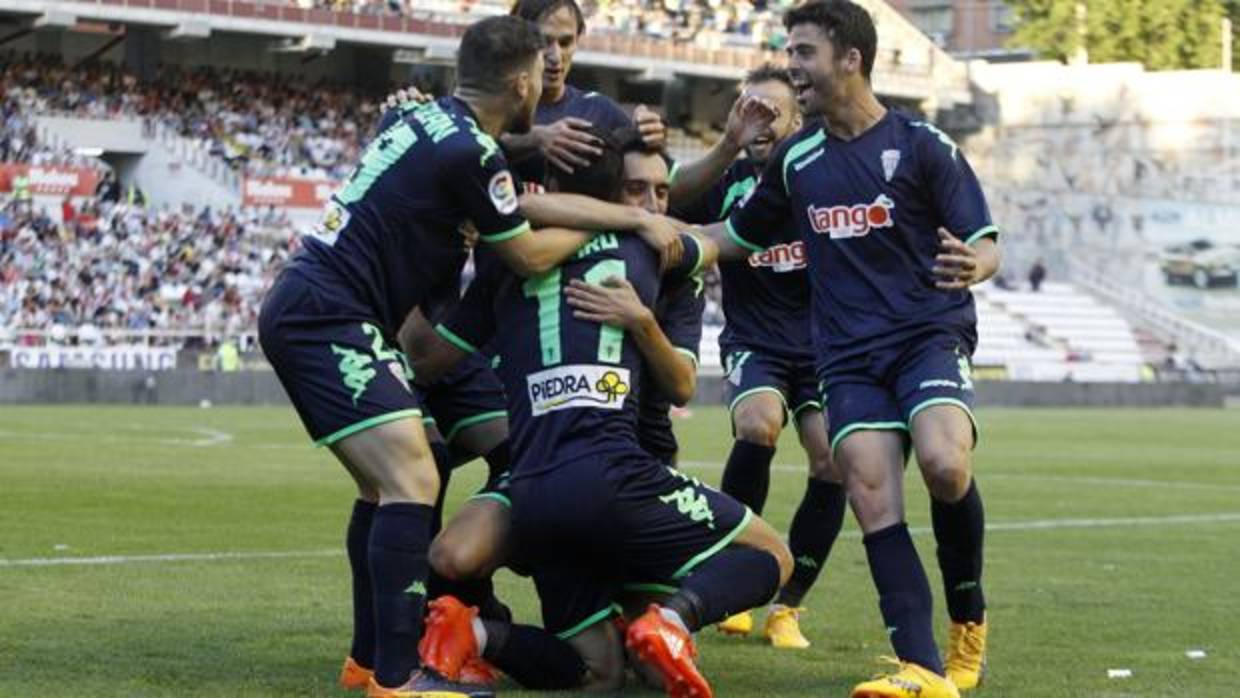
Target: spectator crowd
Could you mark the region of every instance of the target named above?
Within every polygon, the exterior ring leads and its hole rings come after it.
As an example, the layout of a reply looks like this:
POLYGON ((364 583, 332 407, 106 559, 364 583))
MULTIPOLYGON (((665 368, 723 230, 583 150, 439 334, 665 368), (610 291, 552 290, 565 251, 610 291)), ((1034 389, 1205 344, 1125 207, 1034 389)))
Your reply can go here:
POLYGON ((169 331, 191 332, 208 340, 235 336, 252 330, 263 293, 297 243, 292 224, 276 211, 169 210, 89 200, 79 206, 66 198, 58 222, 45 210, 31 210, 27 204, 10 203, 0 214, 0 331, 15 334, 2 340, 39 343, 45 341, 86 344, 107 343, 110 329, 133 333, 169 331), (22 336, 22 330, 45 330, 46 337, 22 336))

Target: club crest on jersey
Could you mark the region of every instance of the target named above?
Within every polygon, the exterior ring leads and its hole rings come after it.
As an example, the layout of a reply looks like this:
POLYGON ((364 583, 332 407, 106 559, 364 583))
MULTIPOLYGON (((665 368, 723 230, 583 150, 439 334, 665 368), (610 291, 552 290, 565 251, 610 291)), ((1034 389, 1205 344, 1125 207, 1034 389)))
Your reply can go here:
POLYGON ((889 197, 880 194, 873 203, 848 206, 840 205, 820 208, 812 205, 808 207, 807 211, 812 228, 817 234, 829 234, 832 239, 864 237, 873 229, 888 228, 894 225, 893 211, 896 205, 889 197))
POLYGON ((580 408, 619 410, 623 409, 627 396, 630 392, 630 373, 628 368, 612 366, 582 365, 567 365, 549 369, 527 376, 527 390, 533 416, 540 416, 557 410, 580 408))
POLYGON ((519 203, 513 179, 508 170, 502 170, 492 177, 488 186, 489 196, 497 211, 505 215, 510 215, 516 211, 519 203))
POLYGON ((748 260, 750 266, 756 268, 768 268, 777 273, 783 273, 806 269, 806 255, 804 243, 799 240, 791 243, 772 246, 760 253, 751 254, 748 260))
POLYGON ((901 151, 894 149, 883 150, 881 157, 881 163, 883 168, 885 180, 891 182, 901 158, 901 151))

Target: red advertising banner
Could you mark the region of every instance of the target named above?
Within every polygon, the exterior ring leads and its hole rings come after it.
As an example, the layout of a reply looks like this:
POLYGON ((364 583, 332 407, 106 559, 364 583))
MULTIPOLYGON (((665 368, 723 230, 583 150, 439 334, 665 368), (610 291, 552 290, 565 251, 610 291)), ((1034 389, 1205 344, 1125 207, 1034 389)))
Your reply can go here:
POLYGON ((320 208, 326 203, 338 185, 330 180, 288 178, 246 178, 243 183, 243 204, 247 206, 268 206, 302 208, 320 208))
POLYGON ((12 192, 14 188, 14 181, 21 176, 27 177, 29 190, 32 195, 58 195, 89 196, 94 194, 99 180, 99 173, 92 169, 77 167, 55 166, 36 166, 12 163, 0 163, 0 191, 12 192))

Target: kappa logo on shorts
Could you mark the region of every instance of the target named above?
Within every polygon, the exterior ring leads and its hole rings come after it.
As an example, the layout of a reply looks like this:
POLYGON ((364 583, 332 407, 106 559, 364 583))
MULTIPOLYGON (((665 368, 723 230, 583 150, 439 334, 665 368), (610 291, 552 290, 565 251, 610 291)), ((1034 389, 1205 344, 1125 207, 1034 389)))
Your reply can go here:
POLYGON ((658 498, 664 504, 674 503, 679 513, 686 516, 696 523, 705 522, 710 529, 715 530, 714 515, 708 499, 699 489, 705 487, 700 481, 685 474, 674 468, 667 468, 668 472, 677 479, 689 483, 684 487, 658 498))
POLYGON ((593 365, 567 365, 546 370, 527 376, 528 393, 533 416, 539 416, 558 410, 580 408, 622 410, 630 390, 630 372, 627 368, 593 365))
POLYGON ((341 357, 338 367, 345 387, 352 391, 352 401, 355 406, 378 372, 372 366, 374 358, 350 348, 342 347, 332 344, 331 349, 333 353, 341 357))

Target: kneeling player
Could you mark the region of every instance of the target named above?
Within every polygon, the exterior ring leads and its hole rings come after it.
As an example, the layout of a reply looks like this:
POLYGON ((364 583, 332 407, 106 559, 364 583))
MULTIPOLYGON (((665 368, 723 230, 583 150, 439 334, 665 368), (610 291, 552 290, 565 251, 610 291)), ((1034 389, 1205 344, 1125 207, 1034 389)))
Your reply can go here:
POLYGON ((572 688, 590 679, 595 687, 615 686, 624 676, 614 625, 604 622, 612 613, 612 601, 626 579, 678 580, 682 588, 661 607, 654 607, 628 627, 627 642, 660 669, 670 696, 711 695, 693 662, 692 631, 769 598, 791 571, 791 557, 773 529, 730 498, 660 464, 638 446, 633 397, 641 383, 640 350, 623 330, 577 318, 559 300, 566 282, 626 278, 647 306, 653 302, 658 282, 653 255, 636 241, 603 235, 554 272, 524 282, 498 268, 479 278, 456 313, 440 329, 447 342, 420 344, 415 364, 420 375, 433 374, 474 346, 494 338, 508 395, 514 452, 510 486, 513 534, 520 561, 532 566, 543 604, 545 629, 473 621, 457 609, 434 610, 432 624, 453 627, 429 654, 441 657, 449 674, 473 652, 480 652, 511 675, 546 688, 572 688), (565 639, 571 637, 579 661, 569 662, 565 639))

